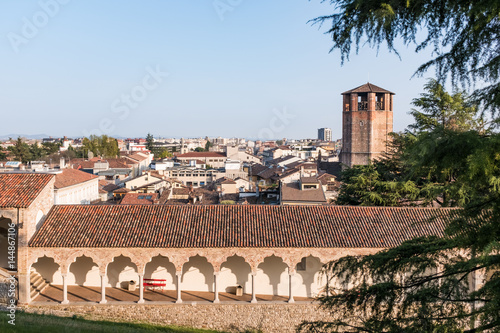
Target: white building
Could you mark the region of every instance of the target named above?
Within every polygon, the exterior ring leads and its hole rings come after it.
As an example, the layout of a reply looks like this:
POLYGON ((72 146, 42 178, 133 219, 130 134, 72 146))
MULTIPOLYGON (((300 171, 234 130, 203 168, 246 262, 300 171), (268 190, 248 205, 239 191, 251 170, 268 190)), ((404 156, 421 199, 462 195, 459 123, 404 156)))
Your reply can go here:
POLYGON ((325 141, 332 141, 332 130, 329 128, 321 128, 319 129, 318 130, 318 140, 325 141))
POLYGON ((56 205, 69 204, 89 204, 92 202, 100 199, 99 192, 98 176, 87 173, 79 170, 71 169, 63 169, 61 172, 56 174, 54 186, 54 202, 56 205))

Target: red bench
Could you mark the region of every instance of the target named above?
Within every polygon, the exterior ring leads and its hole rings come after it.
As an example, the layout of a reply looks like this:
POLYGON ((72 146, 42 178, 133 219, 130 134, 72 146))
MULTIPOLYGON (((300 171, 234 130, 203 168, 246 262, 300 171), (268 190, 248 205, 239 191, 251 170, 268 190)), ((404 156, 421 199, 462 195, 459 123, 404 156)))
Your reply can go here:
POLYGON ((153 290, 157 288, 159 288, 163 291, 165 286, 166 286, 166 279, 143 279, 143 285, 146 289, 148 287, 152 289, 153 290))

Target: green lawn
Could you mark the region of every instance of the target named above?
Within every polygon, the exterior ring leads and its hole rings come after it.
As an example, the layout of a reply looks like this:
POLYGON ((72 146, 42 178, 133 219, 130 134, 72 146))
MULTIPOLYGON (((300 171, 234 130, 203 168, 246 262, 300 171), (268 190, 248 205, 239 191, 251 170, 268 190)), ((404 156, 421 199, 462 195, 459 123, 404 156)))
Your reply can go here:
POLYGON ((217 332, 217 331, 188 328, 173 326, 165 326, 148 324, 132 323, 119 323, 107 321, 93 321, 75 317, 61 317, 49 315, 40 315, 21 312, 16 313, 15 327, 8 323, 9 319, 6 312, 0 312, 0 332, 5 333, 33 332, 42 333, 64 332, 71 333, 90 332, 95 333, 99 332, 128 333, 136 332, 140 333, 144 332, 189 333, 202 333, 217 332))

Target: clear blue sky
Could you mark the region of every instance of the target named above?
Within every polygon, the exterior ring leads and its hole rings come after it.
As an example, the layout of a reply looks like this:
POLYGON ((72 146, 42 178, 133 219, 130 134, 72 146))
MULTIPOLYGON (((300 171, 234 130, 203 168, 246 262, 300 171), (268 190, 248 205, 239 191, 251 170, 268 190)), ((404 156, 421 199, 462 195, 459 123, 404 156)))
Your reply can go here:
POLYGON ((341 138, 341 93, 369 81, 395 93, 394 131, 403 130, 413 119, 408 115, 411 100, 421 93, 425 78, 410 78, 419 65, 429 58, 429 54, 414 54, 414 48, 399 47, 402 60, 382 47, 379 52, 366 46, 341 67, 339 51, 329 52, 331 45, 328 35, 323 34, 327 27, 312 26, 306 21, 333 11, 333 7, 318 0, 199 0, 195 1, 169 0, 141 1, 109 0, 61 1, 58 9, 52 5, 56 0, 27 1, 3 0, 0 4, 0 47, 1 53, 0 108, 0 135, 14 133, 80 136, 103 129, 110 135, 136 137, 150 133, 167 137, 201 137, 208 136, 266 138, 272 134, 276 138, 315 138, 319 127, 332 127, 334 138, 341 138), (148 72, 159 70, 169 75, 161 74, 155 82, 148 72), (284 122, 275 116, 277 112, 291 114, 284 122), (125 96, 132 94, 137 98, 125 102, 125 96))

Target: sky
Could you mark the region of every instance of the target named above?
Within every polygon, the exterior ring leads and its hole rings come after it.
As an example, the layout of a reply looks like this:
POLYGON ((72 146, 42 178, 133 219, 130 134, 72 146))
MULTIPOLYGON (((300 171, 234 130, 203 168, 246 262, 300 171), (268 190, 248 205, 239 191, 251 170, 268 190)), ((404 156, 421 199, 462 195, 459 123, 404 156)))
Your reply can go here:
POLYGON ((430 58, 429 52, 415 54, 413 46, 396 45, 402 59, 382 46, 378 51, 365 45, 342 66, 339 51, 329 52, 332 44, 325 27, 314 26, 307 22, 316 17, 332 13, 334 9, 328 2, 301 0, 106 0, 43 0, 35 1, 1 0, 0 5, 0 48, 1 60, 0 101, 0 136, 14 133, 77 137, 105 134, 122 137, 145 137, 148 132, 157 137, 241 137, 254 139, 317 138, 317 128, 326 127, 332 128, 334 139, 341 138, 341 93, 368 82, 394 92, 394 131, 402 131, 413 121, 409 113, 412 99, 418 97, 432 72, 423 77, 412 77, 418 66, 430 58))

